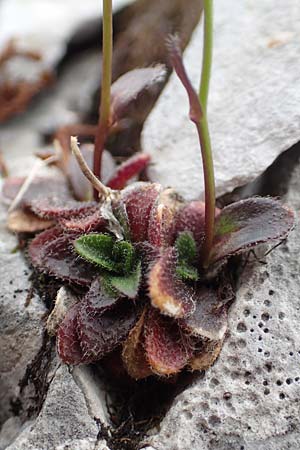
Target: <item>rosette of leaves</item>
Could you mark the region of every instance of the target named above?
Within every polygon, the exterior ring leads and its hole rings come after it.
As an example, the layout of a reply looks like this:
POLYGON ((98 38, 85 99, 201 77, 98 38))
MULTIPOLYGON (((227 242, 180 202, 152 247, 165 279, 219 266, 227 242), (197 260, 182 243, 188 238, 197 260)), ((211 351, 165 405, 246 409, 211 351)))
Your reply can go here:
MULTIPOLYGON (((28 253, 33 266, 38 270, 53 276, 71 286, 82 286, 84 292, 61 320, 57 332, 57 349, 62 360, 69 364, 82 364, 97 361, 117 349, 130 376, 136 379, 144 378, 152 374, 163 376, 174 375, 187 366, 190 370, 204 370, 212 364, 220 352, 226 333, 228 307, 235 297, 228 270, 228 259, 261 245, 284 240, 294 225, 294 213, 273 198, 251 198, 234 203, 220 210, 215 209, 214 181, 210 142, 206 114, 207 92, 207 74, 202 78, 200 101, 187 76, 176 40, 169 41, 170 54, 174 68, 187 92, 190 103, 190 116, 197 128, 204 163, 205 187, 205 202, 198 201, 186 202, 172 189, 166 189, 155 183, 136 183, 125 187, 128 175, 109 187, 103 185, 84 159, 75 141, 72 141, 74 153, 84 174, 99 194, 98 201, 75 201, 66 187, 60 197, 36 197, 33 193, 39 191, 40 183, 32 184, 22 198, 21 207, 39 220, 47 221, 48 228, 36 236, 29 245, 28 253)), ((124 104, 115 94, 112 104, 114 109, 106 109, 108 121, 99 123, 104 135, 96 140, 97 162, 103 148, 103 141, 112 122, 129 104, 124 96, 124 104)), ((211 0, 204 0, 205 16, 210 14, 211 0)), ((210 45, 205 44, 204 62, 210 52, 210 45)), ((5 187, 10 193, 14 185, 12 182, 5 187)))

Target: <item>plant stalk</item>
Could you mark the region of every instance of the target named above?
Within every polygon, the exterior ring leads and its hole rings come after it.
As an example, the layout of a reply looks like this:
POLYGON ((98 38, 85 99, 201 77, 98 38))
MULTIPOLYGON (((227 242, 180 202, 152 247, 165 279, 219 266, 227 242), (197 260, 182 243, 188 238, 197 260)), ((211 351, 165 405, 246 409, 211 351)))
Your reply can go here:
POLYGON ((202 110, 202 114, 197 125, 197 129, 201 146, 203 165, 205 189, 205 235, 201 255, 201 261, 204 267, 207 267, 209 257, 212 246, 214 235, 215 207, 215 190, 214 169, 211 144, 207 119, 207 104, 212 63, 213 43, 213 0, 204 0, 204 40, 202 66, 201 80, 199 92, 199 100, 202 110))
POLYGON ((210 81, 212 65, 213 41, 213 0, 204 0, 204 40, 203 47, 202 66, 202 70, 199 91, 199 100, 203 111, 206 115, 210 81))
MULTIPOLYGON (((94 157, 94 163, 93 170, 96 177, 100 179, 101 177, 101 166, 102 156, 106 139, 107 137, 110 125, 110 96, 112 72, 112 57, 113 39, 112 16, 112 0, 103 0, 103 34, 102 57, 102 72, 101 95, 101 100, 99 110, 99 119, 95 142, 94 157)), ((94 195, 95 199, 98 198, 98 193, 94 191, 94 195)))

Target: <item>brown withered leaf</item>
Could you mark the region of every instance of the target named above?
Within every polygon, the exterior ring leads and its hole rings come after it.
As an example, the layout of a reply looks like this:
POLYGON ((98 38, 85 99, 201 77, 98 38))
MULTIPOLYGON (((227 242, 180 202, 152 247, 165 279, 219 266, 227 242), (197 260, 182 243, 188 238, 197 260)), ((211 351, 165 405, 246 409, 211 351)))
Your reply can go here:
POLYGON ((189 366, 193 372, 194 371, 197 370, 197 371, 206 370, 211 367, 218 357, 221 351, 223 344, 223 340, 216 341, 212 341, 208 340, 208 341, 204 342, 202 347, 198 354, 191 359, 189 363, 189 366))
POLYGON ((18 233, 33 233, 44 230, 54 225, 51 220, 43 219, 39 217, 30 211, 28 210, 17 209, 9 213, 7 219, 7 227, 10 231, 18 233))
POLYGON ((146 308, 142 314, 135 326, 131 331, 123 347, 122 356, 123 362, 126 369, 129 375, 133 378, 137 380, 145 378, 152 374, 150 367, 146 358, 144 344, 144 338, 143 333, 145 317, 146 313, 146 308))

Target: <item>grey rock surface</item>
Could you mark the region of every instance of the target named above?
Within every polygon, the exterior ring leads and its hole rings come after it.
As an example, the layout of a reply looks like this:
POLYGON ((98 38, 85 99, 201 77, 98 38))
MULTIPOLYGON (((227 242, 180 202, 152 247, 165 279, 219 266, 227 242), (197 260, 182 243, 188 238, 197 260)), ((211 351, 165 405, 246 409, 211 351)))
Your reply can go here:
MULTIPOLYGON (((235 303, 231 307, 229 317, 229 326, 230 334, 226 339, 220 356, 215 365, 211 368, 189 388, 179 395, 161 425, 161 431, 148 441, 155 450, 188 450, 192 449, 211 450, 296 450, 300 448, 300 339, 299 331, 300 311, 300 263, 299 259, 300 245, 300 229, 298 225, 287 241, 267 256, 268 265, 262 265, 257 262, 248 263, 241 277, 235 303)), ((299 214, 300 208, 300 166, 294 174, 286 200, 299 214)))
POLYGON ((0 347, 1 351, 0 366, 0 424, 10 416, 11 403, 19 394, 18 382, 23 378, 27 366, 34 358, 42 346, 43 324, 43 319, 46 309, 41 300, 34 294, 28 306, 25 305, 30 286, 28 278, 30 274, 28 267, 20 251, 14 251, 17 245, 17 239, 5 229, 6 218, 6 209, 0 204, 0 277, 1 281, 0 304, 0 347))
POLYGON ((91 450, 96 448, 97 440, 98 428, 94 419, 89 414, 85 398, 80 388, 75 381, 67 366, 63 365, 56 371, 41 411, 36 421, 28 425, 13 443, 6 449, 11 450, 64 450, 68 449, 81 450, 91 450))
MULTIPOLYGON (((278 155, 300 139, 300 87, 299 64, 300 55, 299 36, 300 11, 298 0, 288 0, 281 2, 266 0, 262 2, 227 0, 219 0, 215 5, 215 40, 213 70, 208 108, 208 113, 215 165, 217 194, 220 195, 252 180, 266 169, 278 155)), ((152 155, 154 164, 150 172, 151 179, 160 181, 166 186, 174 187, 189 200, 203 195, 203 178, 199 147, 195 128, 188 118, 188 104, 185 92, 176 76, 173 74, 168 84, 147 121, 143 136, 143 149, 152 155)), ((185 53, 184 58, 188 73, 196 89, 199 85, 201 62, 203 23, 199 24, 185 53)))

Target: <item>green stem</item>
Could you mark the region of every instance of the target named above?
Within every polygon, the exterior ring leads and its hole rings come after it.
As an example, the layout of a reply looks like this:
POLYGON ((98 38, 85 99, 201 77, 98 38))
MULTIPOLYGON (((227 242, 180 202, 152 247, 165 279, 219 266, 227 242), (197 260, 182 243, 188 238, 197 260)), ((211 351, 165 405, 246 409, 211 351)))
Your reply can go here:
MULTIPOLYGON (((94 166, 93 168, 95 176, 100 179, 101 175, 101 167, 102 155, 104 148, 110 125, 110 98, 112 63, 113 32, 112 25, 112 0, 103 0, 103 29, 102 60, 102 72, 101 95, 101 99, 99 111, 99 119, 95 142, 94 157, 94 166)), ((98 193, 93 192, 96 199, 98 197, 98 193)))
POLYGON ((204 113, 206 114, 209 88, 211 72, 212 64, 213 42, 213 0, 204 0, 204 43, 203 48, 202 69, 199 92, 199 99, 204 113))
POLYGON ((214 169, 211 144, 207 119, 207 104, 211 71, 212 63, 213 33, 213 0, 204 0, 204 42, 201 80, 199 92, 199 100, 202 111, 202 115, 197 124, 197 128, 201 146, 203 164, 205 191, 205 236, 201 254, 201 260, 204 267, 207 267, 209 256, 212 246, 214 235, 215 207, 215 190, 214 169))

